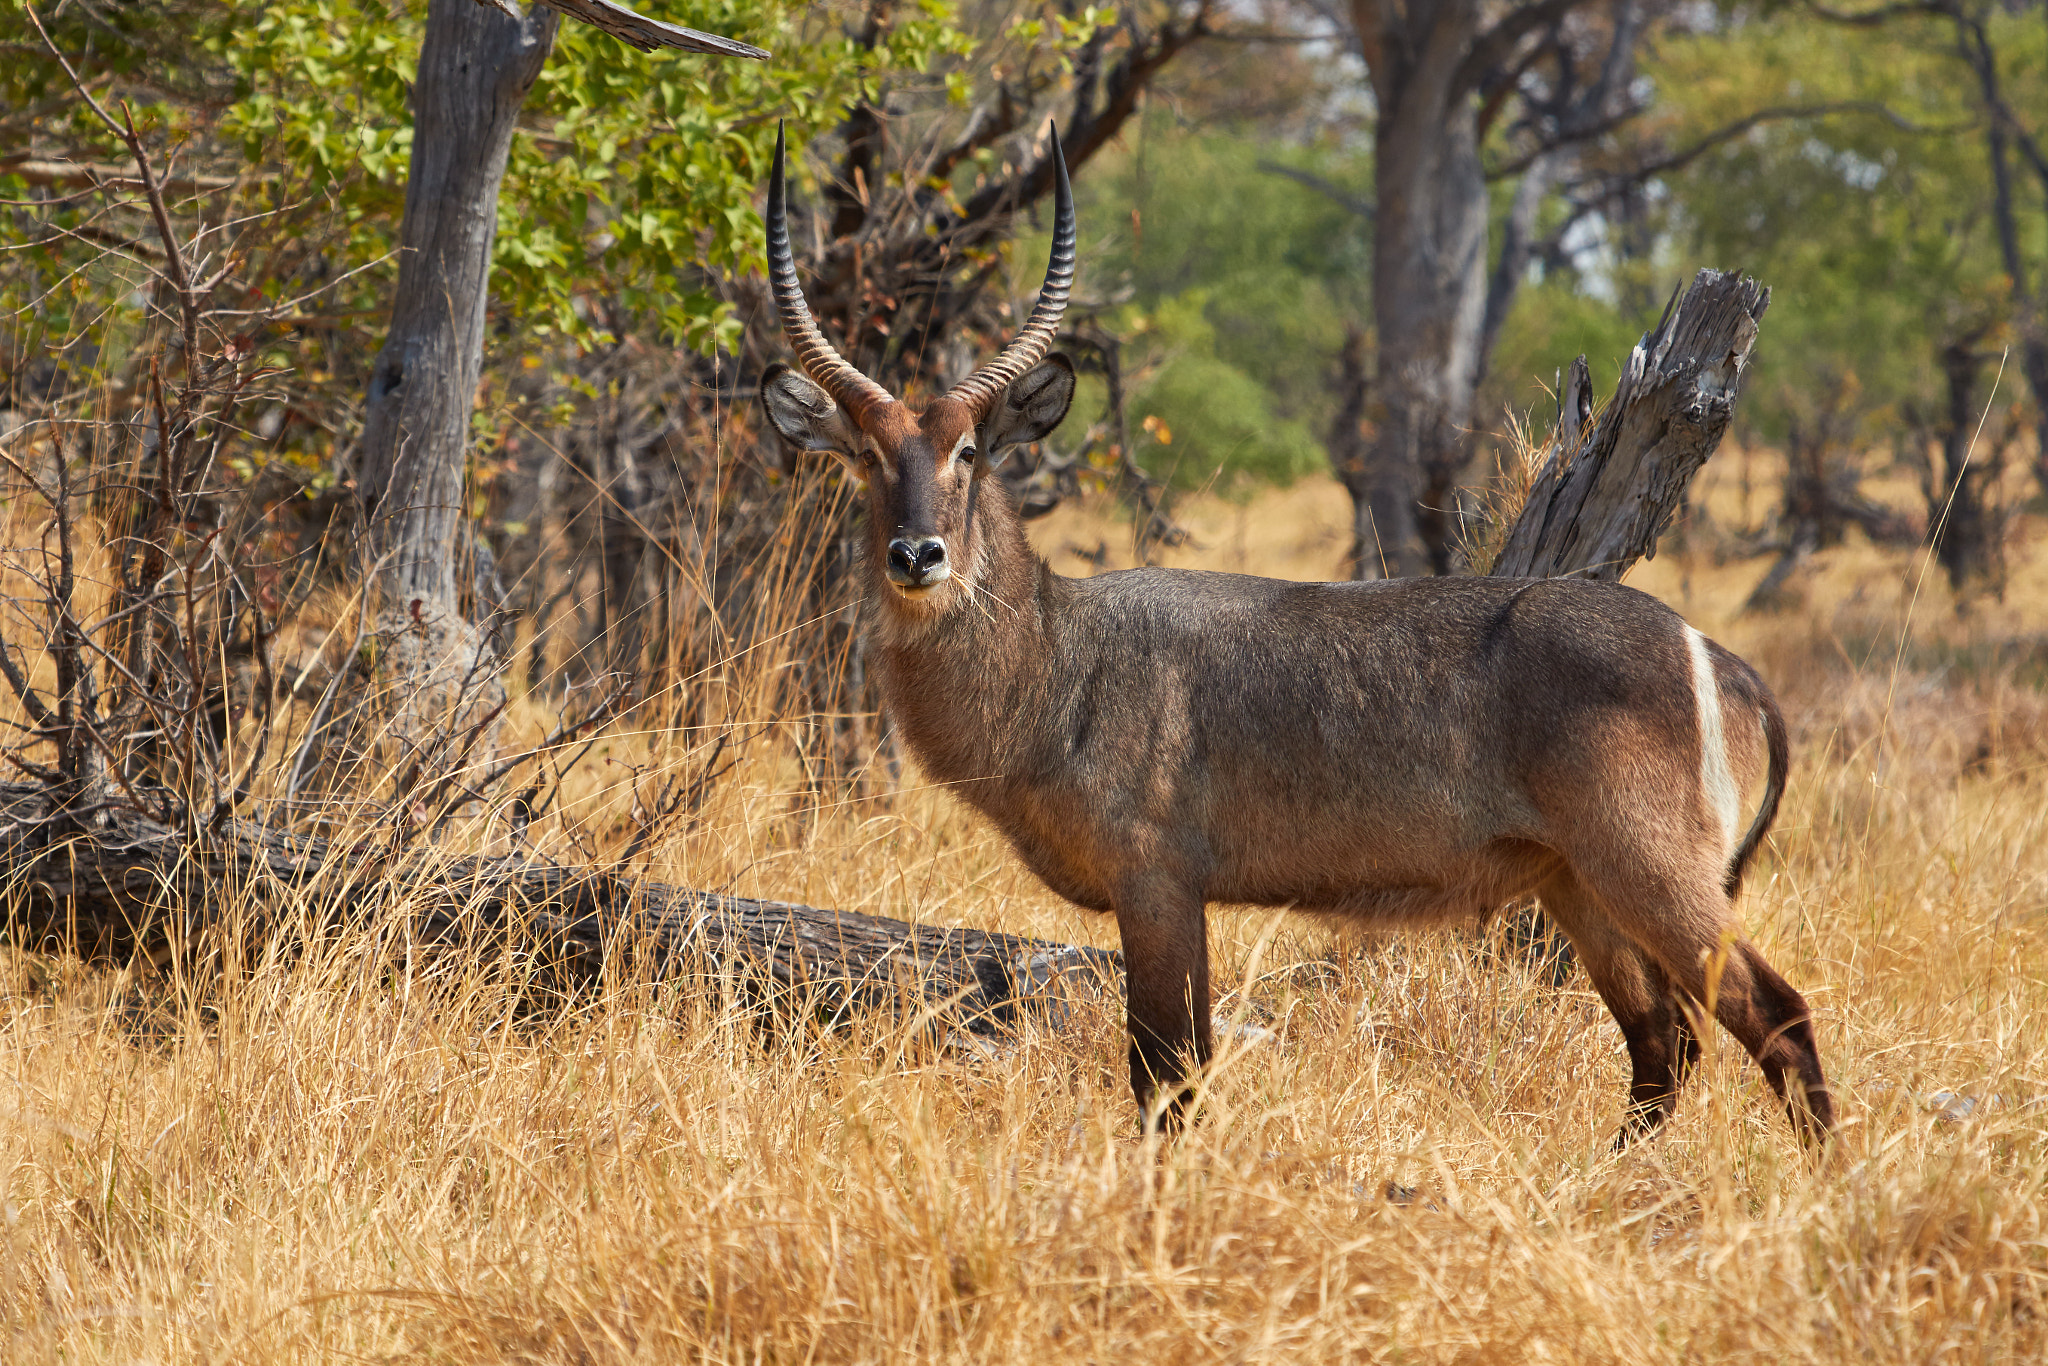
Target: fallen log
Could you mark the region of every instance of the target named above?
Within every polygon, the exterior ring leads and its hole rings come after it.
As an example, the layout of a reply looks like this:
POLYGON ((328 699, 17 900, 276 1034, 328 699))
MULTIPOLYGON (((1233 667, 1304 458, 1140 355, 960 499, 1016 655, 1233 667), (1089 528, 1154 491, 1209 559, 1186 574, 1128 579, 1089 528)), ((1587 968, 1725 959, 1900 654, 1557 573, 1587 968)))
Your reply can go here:
POLYGON ((830 1023, 866 1011, 918 1013, 982 1034, 1000 1032, 1034 1010, 1057 1027, 1073 995, 1098 991, 1120 970, 1119 954, 996 932, 920 925, 885 917, 677 888, 608 867, 568 867, 535 858, 443 855, 431 847, 394 857, 385 839, 353 844, 285 832, 239 819, 195 836, 127 810, 108 810, 82 828, 52 820, 45 788, 0 783, 0 864, 13 872, 0 935, 20 947, 125 963, 222 953, 226 936, 250 945, 282 932, 304 938, 332 927, 397 917, 413 944, 510 952, 529 980, 551 994, 574 993, 613 971, 660 981, 710 977, 733 981, 759 1001, 792 1004, 830 1023))

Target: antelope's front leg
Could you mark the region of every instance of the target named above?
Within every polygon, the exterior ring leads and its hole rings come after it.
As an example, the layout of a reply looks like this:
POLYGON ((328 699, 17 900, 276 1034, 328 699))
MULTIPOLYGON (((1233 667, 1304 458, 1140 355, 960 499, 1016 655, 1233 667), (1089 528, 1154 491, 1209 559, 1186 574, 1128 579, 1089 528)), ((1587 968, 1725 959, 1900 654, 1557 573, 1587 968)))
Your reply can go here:
POLYGON ((1164 1086, 1173 1092, 1159 1120, 1168 1131, 1180 1127, 1193 1094, 1189 1083, 1213 1053, 1204 901, 1199 895, 1159 878, 1134 879, 1119 898, 1116 909, 1126 969, 1131 1078, 1143 1128, 1150 1125, 1156 1093, 1164 1086))

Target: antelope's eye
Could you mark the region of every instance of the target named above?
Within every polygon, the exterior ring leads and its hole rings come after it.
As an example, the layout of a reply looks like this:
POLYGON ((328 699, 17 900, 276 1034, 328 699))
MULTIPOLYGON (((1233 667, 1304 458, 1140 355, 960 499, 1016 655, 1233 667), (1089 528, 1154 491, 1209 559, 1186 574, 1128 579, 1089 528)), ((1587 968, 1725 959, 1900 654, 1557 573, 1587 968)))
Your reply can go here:
POLYGON ((972 444, 961 447, 958 457, 963 465, 972 465, 977 458, 977 450, 972 444))

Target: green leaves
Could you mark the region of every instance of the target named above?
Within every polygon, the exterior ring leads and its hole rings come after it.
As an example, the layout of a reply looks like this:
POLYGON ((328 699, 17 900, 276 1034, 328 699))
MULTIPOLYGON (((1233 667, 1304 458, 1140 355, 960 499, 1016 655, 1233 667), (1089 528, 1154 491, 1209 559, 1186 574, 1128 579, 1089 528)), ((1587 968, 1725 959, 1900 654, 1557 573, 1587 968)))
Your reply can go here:
POLYGON ((1209 303, 1206 291, 1195 290, 1164 302, 1142 334, 1146 349, 1160 359, 1132 404, 1132 415, 1151 439, 1139 442, 1138 458, 1152 472, 1182 487, 1220 486, 1224 491, 1246 491, 1250 484, 1289 482, 1321 466, 1325 453, 1305 423, 1282 414, 1271 387, 1219 355, 1214 330, 1204 315, 1209 303))
MULTIPOLYGON (((1131 153, 1103 160, 1102 171, 1080 187, 1089 289, 1109 295, 1127 281, 1134 302, 1110 322, 1127 339, 1126 366, 1132 376, 1131 421, 1156 417, 1172 435, 1171 444, 1135 438, 1141 462, 1184 485, 1238 487, 1258 482, 1286 482, 1322 464, 1321 438, 1335 410, 1328 373, 1349 319, 1367 313, 1369 224, 1331 199, 1264 167, 1267 159, 1309 163, 1342 184, 1369 185, 1365 169, 1322 153, 1263 147, 1249 139, 1219 133, 1177 133, 1148 126, 1131 153)), ((1021 259, 1040 263, 1043 253, 1024 249, 1021 259)))
MULTIPOLYGON (((1759 381, 1744 407, 1770 436, 1781 437, 1821 392, 1848 385, 1874 430, 1899 426, 1905 405, 1935 406, 1943 383, 1934 358, 1944 343, 1973 333, 1994 350, 2010 332, 2012 299, 1996 237, 1984 118, 1972 73, 1957 55, 1953 25, 1939 17, 1900 19, 1875 29, 1853 29, 1788 15, 1733 24, 1724 33, 1668 44, 1652 69, 1678 146, 1754 107, 1838 107, 1839 113, 1765 123, 1709 151, 1672 182, 1674 227, 1705 263, 1744 267, 1776 287, 1759 352, 1759 381)), ((1998 41, 2010 102, 2026 116, 2048 106, 2048 37, 2037 20, 1992 12, 1986 18, 1998 41)), ((2021 234, 2037 273, 2047 266, 2038 246, 2048 235, 2041 199, 2023 180, 2016 189, 2021 234)))
MULTIPOLYGON (((615 326, 654 325, 671 343, 703 348, 732 333, 724 308, 691 280, 699 269, 737 273, 758 267, 763 249, 750 201, 765 170, 770 109, 797 107, 795 137, 807 137, 894 65, 917 64, 953 43, 950 5, 926 5, 870 53, 825 32, 808 6, 753 0, 705 0, 662 8, 663 19, 761 42, 780 54, 774 63, 725 62, 666 52, 645 55, 575 23, 565 23, 527 103, 500 203, 493 302, 523 323, 513 334, 601 343, 615 326)), ((424 8, 354 0, 236 0, 206 40, 239 78, 240 90, 221 123, 253 168, 317 168, 320 188, 332 187, 356 230, 348 247, 351 266, 374 260, 395 246, 411 133, 407 94, 418 51, 424 8)), ((365 289, 388 288, 388 270, 364 281, 365 289)))
MULTIPOLYGON (((650 327, 671 343, 704 349, 735 334, 725 309, 704 286, 708 273, 745 273, 762 267, 761 228, 751 202, 764 175, 775 116, 786 111, 798 142, 839 121, 849 103, 873 95, 885 79, 971 49, 949 0, 921 0, 865 47, 847 38, 833 15, 793 0, 689 0, 657 6, 663 19, 759 42, 778 53, 773 63, 722 61, 671 52, 643 53, 568 21, 526 105, 500 203, 493 307, 522 324, 499 334, 516 347, 527 336, 599 344, 617 327, 650 327)), ((294 210, 317 217, 322 232, 320 274, 351 281, 325 304, 356 315, 388 301, 412 138, 409 93, 424 24, 424 3, 389 0, 156 0, 120 12, 121 26, 60 24, 52 31, 90 80, 148 68, 170 95, 133 106, 138 124, 169 136, 165 154, 240 179, 230 212, 237 217, 294 210)), ((88 160, 120 161, 121 151, 69 90, 54 60, 19 60, 0 73, 0 96, 13 108, 56 100, 40 127, 88 160)), ((0 21, 10 47, 32 52, 40 43, 17 15, 0 21)), ((246 280, 255 292, 276 298, 296 292, 303 279, 246 280)), ((19 181, 0 176, 0 189, 27 190, 19 181)), ((82 260, 98 249, 73 241, 82 260)))

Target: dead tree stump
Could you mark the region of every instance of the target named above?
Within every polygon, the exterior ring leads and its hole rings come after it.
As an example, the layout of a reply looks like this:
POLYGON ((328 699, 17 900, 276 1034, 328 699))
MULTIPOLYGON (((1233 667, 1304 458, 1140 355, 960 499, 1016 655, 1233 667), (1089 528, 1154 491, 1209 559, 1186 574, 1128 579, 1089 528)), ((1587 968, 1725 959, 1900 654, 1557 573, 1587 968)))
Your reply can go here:
MULTIPOLYGON (((1693 478, 1725 434, 1771 291, 1746 277, 1703 268, 1681 296, 1675 294, 1659 324, 1633 349, 1613 399, 1601 410, 1589 433, 1579 421, 1562 420, 1551 449, 1490 573, 1506 577, 1578 577, 1617 581, 1639 558, 1654 557, 1657 541, 1677 512, 1693 478)), ((1583 375, 1584 357, 1579 357, 1574 374, 1583 375)))

